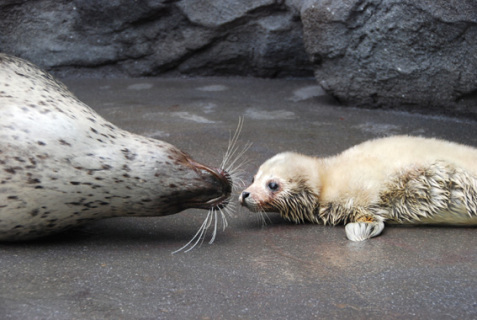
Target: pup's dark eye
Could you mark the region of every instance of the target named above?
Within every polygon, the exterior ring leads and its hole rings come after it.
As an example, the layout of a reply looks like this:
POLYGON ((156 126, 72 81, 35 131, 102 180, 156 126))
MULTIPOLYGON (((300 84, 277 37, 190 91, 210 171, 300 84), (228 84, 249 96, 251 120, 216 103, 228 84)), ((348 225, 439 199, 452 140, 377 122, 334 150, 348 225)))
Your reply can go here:
POLYGON ((273 182, 269 182, 268 184, 268 188, 272 191, 277 191, 279 189, 279 185, 275 182, 271 181, 273 182))
POLYGON ((251 181, 252 185, 254 182, 254 176, 251 181))

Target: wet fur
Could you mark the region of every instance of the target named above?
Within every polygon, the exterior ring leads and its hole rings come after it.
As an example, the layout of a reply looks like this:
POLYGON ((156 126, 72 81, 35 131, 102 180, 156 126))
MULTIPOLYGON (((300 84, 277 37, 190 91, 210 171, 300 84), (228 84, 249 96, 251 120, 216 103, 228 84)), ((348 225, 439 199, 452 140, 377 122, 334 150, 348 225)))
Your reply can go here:
POLYGON ((266 161, 260 168, 252 185, 243 192, 240 198, 241 203, 252 211, 277 211, 286 219, 298 223, 306 221, 334 225, 342 223, 347 225, 347 235, 350 240, 360 241, 378 235, 384 227, 384 223, 421 224, 477 225, 477 149, 440 140, 414 137, 397 136, 369 141, 349 149, 334 157, 320 159, 293 153, 280 154, 266 161), (271 180, 281 185, 278 191, 267 190, 267 184, 271 180))

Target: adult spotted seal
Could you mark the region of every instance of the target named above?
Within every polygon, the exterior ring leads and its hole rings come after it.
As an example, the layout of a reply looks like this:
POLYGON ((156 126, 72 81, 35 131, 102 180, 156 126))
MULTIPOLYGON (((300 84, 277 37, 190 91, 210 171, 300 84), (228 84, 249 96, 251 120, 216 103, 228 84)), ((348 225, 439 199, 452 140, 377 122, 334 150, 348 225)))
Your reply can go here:
POLYGON ((223 168, 215 169, 196 162, 188 155, 170 144, 131 133, 121 129, 102 118, 92 109, 80 101, 61 83, 28 61, 0 53, 0 240, 25 240, 47 235, 90 220, 126 215, 133 216, 158 216, 174 214, 188 208, 210 209, 216 215, 229 199, 233 185, 231 177, 223 168))
POLYGON ((327 158, 316 158, 294 153, 281 153, 266 161, 259 169, 251 186, 240 194, 240 203, 254 212, 279 212, 284 218, 298 223, 306 221, 334 225, 344 222, 347 236, 350 240, 360 241, 379 235, 384 228, 384 222, 408 224, 477 225, 477 149, 467 146, 441 140, 404 136, 397 136, 368 141, 351 148, 336 156, 327 158))

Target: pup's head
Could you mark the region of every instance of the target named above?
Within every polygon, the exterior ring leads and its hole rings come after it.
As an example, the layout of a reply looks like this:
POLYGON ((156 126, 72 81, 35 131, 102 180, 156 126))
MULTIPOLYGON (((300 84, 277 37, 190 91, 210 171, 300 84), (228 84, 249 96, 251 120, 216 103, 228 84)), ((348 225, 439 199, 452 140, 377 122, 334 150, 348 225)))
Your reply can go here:
POLYGON ((318 220, 317 216, 319 205, 319 191, 321 186, 318 169, 316 163, 316 159, 295 153, 286 152, 276 155, 262 164, 249 187, 241 193, 239 200, 241 204, 253 212, 279 212, 283 218, 293 221, 297 223, 306 221, 317 222, 318 220))

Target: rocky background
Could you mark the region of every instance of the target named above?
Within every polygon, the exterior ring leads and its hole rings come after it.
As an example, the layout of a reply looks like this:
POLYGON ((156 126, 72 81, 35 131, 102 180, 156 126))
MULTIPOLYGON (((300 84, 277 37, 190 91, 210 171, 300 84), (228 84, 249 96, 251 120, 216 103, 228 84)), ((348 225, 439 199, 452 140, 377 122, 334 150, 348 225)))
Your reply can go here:
POLYGON ((466 107, 477 107, 477 33, 477 0, 346 0, 342 1, 322 0, 307 1, 302 9, 302 17, 307 50, 313 63, 316 77, 323 88, 344 103, 353 105, 398 107, 407 106, 421 109, 450 108, 458 112, 465 112, 466 107))
POLYGON ((126 76, 135 77, 174 74, 201 76, 228 75, 267 77, 301 77, 313 75, 312 67, 304 49, 299 6, 292 1, 248 0, 111 0, 104 1, 89 0, 2 0, 0 4, 0 50, 29 59, 59 76, 126 76))
POLYGON ((83 76, 101 77, 194 76, 315 77, 321 86, 342 103, 355 106, 444 110, 459 114, 472 113, 477 106, 477 0, 471 0, 239 0, 61 0, 2 0, 0 4, 0 51, 26 58, 60 77, 83 76))

